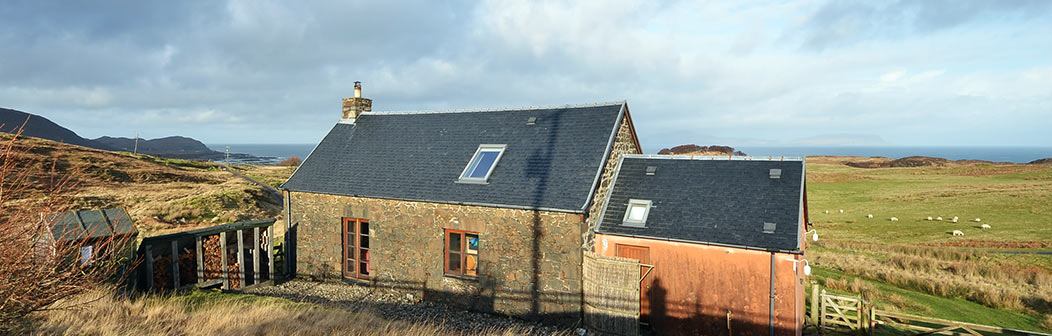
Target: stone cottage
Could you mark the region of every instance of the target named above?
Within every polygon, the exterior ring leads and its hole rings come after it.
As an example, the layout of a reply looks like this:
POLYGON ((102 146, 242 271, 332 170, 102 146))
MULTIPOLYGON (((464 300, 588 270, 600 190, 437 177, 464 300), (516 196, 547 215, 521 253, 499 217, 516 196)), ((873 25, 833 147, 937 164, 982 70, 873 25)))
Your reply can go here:
POLYGON ((293 247, 297 276, 384 286, 422 295, 425 300, 449 301, 481 310, 519 316, 577 319, 581 311, 581 279, 582 249, 592 249, 594 229, 617 162, 622 154, 641 153, 626 102, 542 108, 463 111, 371 112, 371 100, 361 97, 360 85, 356 83, 354 97, 344 99, 342 117, 282 187, 286 196, 286 215, 293 247))

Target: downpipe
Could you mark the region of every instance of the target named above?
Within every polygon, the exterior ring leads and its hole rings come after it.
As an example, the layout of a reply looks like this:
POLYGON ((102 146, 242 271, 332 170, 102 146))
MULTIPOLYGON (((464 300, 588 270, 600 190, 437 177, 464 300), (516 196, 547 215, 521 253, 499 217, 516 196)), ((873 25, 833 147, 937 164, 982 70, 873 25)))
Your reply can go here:
POLYGON ((769 316, 769 330, 770 336, 774 336, 775 332, 774 321, 775 290, 775 253, 771 251, 770 280, 770 293, 769 316))

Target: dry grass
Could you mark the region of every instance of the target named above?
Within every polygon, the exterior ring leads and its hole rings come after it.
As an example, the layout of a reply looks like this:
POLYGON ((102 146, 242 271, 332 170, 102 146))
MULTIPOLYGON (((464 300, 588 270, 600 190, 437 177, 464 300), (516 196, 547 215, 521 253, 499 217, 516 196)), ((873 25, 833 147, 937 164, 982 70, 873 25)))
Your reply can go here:
MULTIPOLYGON (((131 299, 115 294, 110 290, 100 290, 76 297, 69 301, 86 302, 73 309, 51 311, 40 314, 30 334, 39 335, 289 335, 460 335, 441 325, 432 323, 414 323, 386 320, 372 312, 350 312, 326 308, 312 304, 296 303, 281 299, 240 295, 196 292, 187 296, 155 297, 131 299)), ((520 328, 496 329, 480 326, 477 335, 524 335, 534 333, 533 330, 520 328)))
POLYGON ((1047 329, 1052 330, 1052 314, 1047 314, 1044 319, 1040 325, 1041 326, 1047 329))
MULTIPOLYGON (((1005 265, 994 267, 977 261, 966 252, 946 253, 947 258, 940 259, 930 255, 922 256, 893 252, 882 255, 815 252, 816 265, 837 270, 849 274, 933 295, 950 298, 961 298, 994 308, 1052 313, 1052 294, 1047 290, 1052 284, 1052 274, 1042 268, 1005 265)), ((866 288, 833 281, 831 287, 846 289, 857 293, 866 288)), ((919 247, 917 251, 931 251, 919 247)))
MULTIPOLYGON (((70 145, 34 138, 19 139, 34 147, 32 151, 22 154, 21 160, 54 160, 59 173, 76 170, 83 172, 76 181, 80 187, 72 197, 75 208, 106 208, 117 207, 127 209, 141 233, 149 235, 154 231, 179 231, 202 225, 211 225, 253 218, 275 218, 281 211, 281 205, 259 187, 219 169, 219 165, 210 162, 160 158, 123 152, 111 152, 70 145)), ((250 166, 247 170, 277 181, 291 174, 290 167, 258 167, 250 166)), ((33 196, 42 191, 32 190, 26 195, 33 196)))

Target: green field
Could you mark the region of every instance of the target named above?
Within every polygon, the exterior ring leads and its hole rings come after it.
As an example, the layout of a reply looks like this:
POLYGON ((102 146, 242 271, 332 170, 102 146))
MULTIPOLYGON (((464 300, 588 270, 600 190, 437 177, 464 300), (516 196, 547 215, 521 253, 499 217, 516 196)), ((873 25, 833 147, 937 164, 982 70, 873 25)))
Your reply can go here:
POLYGON ((904 168, 854 168, 843 163, 850 158, 819 158, 808 158, 807 187, 810 219, 821 236, 820 242, 811 245, 807 254, 816 267, 814 280, 832 289, 858 293, 872 298, 880 308, 940 318, 1029 330, 1052 331, 1052 255, 998 253, 1006 251, 1027 252, 1052 251, 1052 166, 978 163, 904 168), (954 229, 963 232, 963 236, 952 236, 954 229), (950 221, 954 216, 960 217, 958 224, 950 221), (981 224, 990 225, 991 229, 980 229, 981 224), (928 221, 929 217, 944 219, 928 221))

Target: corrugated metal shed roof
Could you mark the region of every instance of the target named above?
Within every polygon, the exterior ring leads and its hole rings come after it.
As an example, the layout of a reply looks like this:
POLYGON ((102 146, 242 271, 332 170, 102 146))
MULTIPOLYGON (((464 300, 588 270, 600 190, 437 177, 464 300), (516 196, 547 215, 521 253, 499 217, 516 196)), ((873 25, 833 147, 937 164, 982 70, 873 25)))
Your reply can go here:
POLYGON ((665 156, 626 155, 620 164, 597 232, 736 246, 767 250, 798 251, 800 245, 804 166, 803 159, 784 160, 776 159, 729 160, 725 157, 715 160, 665 156), (644 227, 622 225, 631 199, 652 201, 644 227), (779 178, 773 178, 771 169, 781 169, 779 178), (654 175, 647 175, 647 167, 657 167, 654 175))
POLYGON ((67 241, 98 238, 119 235, 134 234, 136 231, 127 212, 122 209, 104 209, 102 210, 87 210, 67 212, 52 215, 48 217, 51 227, 51 232, 56 241, 67 241))

